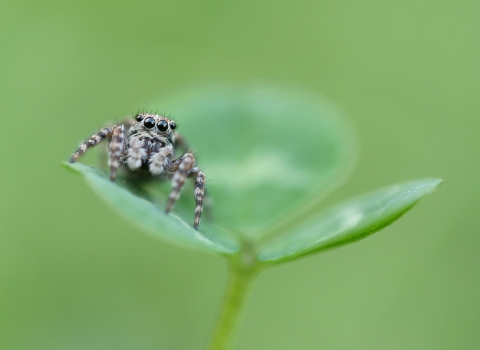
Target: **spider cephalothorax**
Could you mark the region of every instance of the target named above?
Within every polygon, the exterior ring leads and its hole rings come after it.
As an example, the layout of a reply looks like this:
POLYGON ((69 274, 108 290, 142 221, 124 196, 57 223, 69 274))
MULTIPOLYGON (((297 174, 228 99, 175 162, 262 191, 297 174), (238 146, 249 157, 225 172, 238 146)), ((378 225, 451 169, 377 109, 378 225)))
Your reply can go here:
POLYGON ((123 123, 104 128, 84 142, 72 156, 69 162, 76 162, 82 154, 105 139, 110 139, 109 152, 110 180, 115 181, 117 170, 123 164, 130 176, 134 176, 147 170, 155 178, 172 178, 172 188, 167 203, 166 210, 167 214, 173 207, 187 178, 191 177, 195 178, 195 187, 194 194, 196 205, 194 223, 194 228, 198 228, 203 207, 205 175, 196 166, 194 156, 190 153, 186 153, 174 160, 175 147, 177 143, 175 130, 177 126, 175 122, 163 116, 152 114, 140 113, 135 116, 134 120, 128 120, 123 123))

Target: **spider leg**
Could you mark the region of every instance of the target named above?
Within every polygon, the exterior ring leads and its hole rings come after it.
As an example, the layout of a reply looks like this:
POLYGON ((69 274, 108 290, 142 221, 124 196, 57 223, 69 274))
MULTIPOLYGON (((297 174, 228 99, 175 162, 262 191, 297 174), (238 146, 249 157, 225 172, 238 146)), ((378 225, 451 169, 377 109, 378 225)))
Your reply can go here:
POLYGON ((97 133, 91 136, 88 140, 83 143, 71 157, 69 161, 70 163, 74 163, 75 162, 90 148, 95 146, 106 138, 111 136, 112 134, 113 129, 115 126, 111 127, 107 127, 102 129, 97 133))
MULTIPOLYGON (((204 187, 205 180, 205 176, 203 172, 199 171, 195 166, 191 171, 188 177, 195 177, 195 195, 196 205, 194 225, 195 228, 198 228, 202 211, 204 211, 207 218, 211 220, 213 217, 212 204, 212 200, 208 193, 204 187)), ((188 152, 188 143, 185 137, 181 134, 175 132, 175 149, 181 150, 183 152, 188 152)))
POLYGON ((205 183, 205 176, 203 172, 198 169, 199 168, 194 167, 190 172, 189 177, 195 177, 194 194, 196 204, 194 222, 194 228, 197 230, 201 219, 201 215, 203 210, 203 201, 205 193, 204 185, 205 183))
POLYGON ((174 174, 172 181, 172 189, 169 196, 166 207, 166 213, 168 214, 171 210, 178 199, 180 192, 191 170, 195 163, 195 158, 191 153, 187 153, 179 158, 173 161, 168 170, 169 172, 174 174))
POLYGON ((116 175, 117 170, 120 164, 120 157, 125 147, 125 139, 124 128, 123 124, 119 125, 115 125, 112 129, 112 137, 109 148, 109 157, 110 175, 110 179, 113 183, 115 181, 116 175))

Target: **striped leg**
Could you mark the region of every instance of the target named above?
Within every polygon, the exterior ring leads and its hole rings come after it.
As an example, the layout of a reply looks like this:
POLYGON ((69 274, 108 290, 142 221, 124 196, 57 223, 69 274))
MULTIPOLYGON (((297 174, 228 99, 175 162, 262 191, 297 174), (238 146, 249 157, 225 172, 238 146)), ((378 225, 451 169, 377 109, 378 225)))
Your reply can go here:
POLYGON ((102 129, 97 133, 91 136, 87 141, 83 143, 71 157, 69 161, 70 163, 74 163, 75 162, 90 148, 95 146, 106 138, 111 136, 112 134, 113 127, 107 127, 102 129))
POLYGON ((167 202, 166 211, 167 215, 170 212, 178 198, 181 190, 191 170, 195 163, 195 157, 190 153, 186 153, 181 157, 173 162, 173 163, 169 170, 170 172, 175 171, 175 167, 177 167, 176 171, 173 177, 172 184, 172 188, 167 202))
POLYGON ((194 189, 194 195, 196 203, 194 222, 194 228, 197 230, 201 219, 201 215, 203 210, 203 201, 205 192, 204 187, 205 181, 205 177, 204 173, 199 170, 195 168, 191 170, 195 170, 197 171, 192 171, 192 175, 196 174, 194 189))
POLYGON ((125 142, 124 125, 115 125, 112 129, 112 137, 109 148, 109 157, 110 175, 110 179, 113 183, 115 181, 116 175, 117 170, 120 164, 120 157, 125 146, 125 142))

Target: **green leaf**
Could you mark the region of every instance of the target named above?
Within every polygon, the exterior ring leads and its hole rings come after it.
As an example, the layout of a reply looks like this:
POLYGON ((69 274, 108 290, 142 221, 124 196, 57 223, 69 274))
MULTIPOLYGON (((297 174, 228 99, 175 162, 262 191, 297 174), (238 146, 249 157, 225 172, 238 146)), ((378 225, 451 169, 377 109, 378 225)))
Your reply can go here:
MULTIPOLYGON (((214 86, 214 87, 194 89, 165 97, 158 101, 150 103, 147 107, 170 115, 179 125, 178 130, 187 140, 197 158, 198 165, 205 172, 207 179, 206 187, 214 201, 213 210, 216 224, 252 240, 276 230, 275 227, 293 221, 305 207, 310 207, 345 179, 356 160, 356 148, 355 137, 346 123, 339 115, 338 111, 318 95, 298 90, 264 86, 236 87, 214 86)), ((190 196, 181 200, 184 207, 193 206, 190 196)))
POLYGON ((163 209, 158 207, 150 202, 133 194, 128 190, 110 181, 107 174, 100 170, 80 164, 75 164, 63 163, 64 166, 83 176, 87 184, 91 187, 94 192, 106 202, 122 217, 149 233, 158 238, 177 244, 194 248, 198 248, 209 251, 222 254, 233 254, 239 251, 239 246, 235 240, 229 239, 227 234, 216 228, 212 225, 209 225, 208 235, 201 228, 200 232, 193 229, 191 223, 187 223, 178 217, 172 214, 166 215, 163 209))
POLYGON ((301 256, 350 243, 361 239, 382 229, 395 221, 411 208, 425 195, 431 192, 442 183, 442 179, 423 179, 392 186, 355 199, 337 207, 312 220, 303 223, 283 234, 264 243, 258 251, 258 257, 261 262, 276 263, 294 259, 301 256))

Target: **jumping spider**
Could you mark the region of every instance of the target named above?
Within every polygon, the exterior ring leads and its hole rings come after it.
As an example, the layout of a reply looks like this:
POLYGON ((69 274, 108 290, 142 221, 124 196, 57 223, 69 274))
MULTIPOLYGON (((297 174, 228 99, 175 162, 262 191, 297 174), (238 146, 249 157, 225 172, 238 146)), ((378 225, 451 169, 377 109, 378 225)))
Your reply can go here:
POLYGON ((119 124, 104 128, 84 142, 70 158, 71 163, 75 162, 90 148, 95 146, 106 138, 110 139, 109 152, 110 181, 115 181, 117 170, 122 164, 130 176, 142 177, 146 173, 151 177, 162 179, 172 179, 172 188, 167 201, 166 210, 167 214, 171 211, 187 178, 195 178, 194 193, 196 204, 193 228, 198 229, 203 209, 205 174, 197 168, 194 156, 190 153, 185 153, 177 159, 173 159, 175 148, 182 140, 174 131, 177 126, 175 122, 161 115, 141 113, 135 116, 134 120, 129 119, 119 124))

